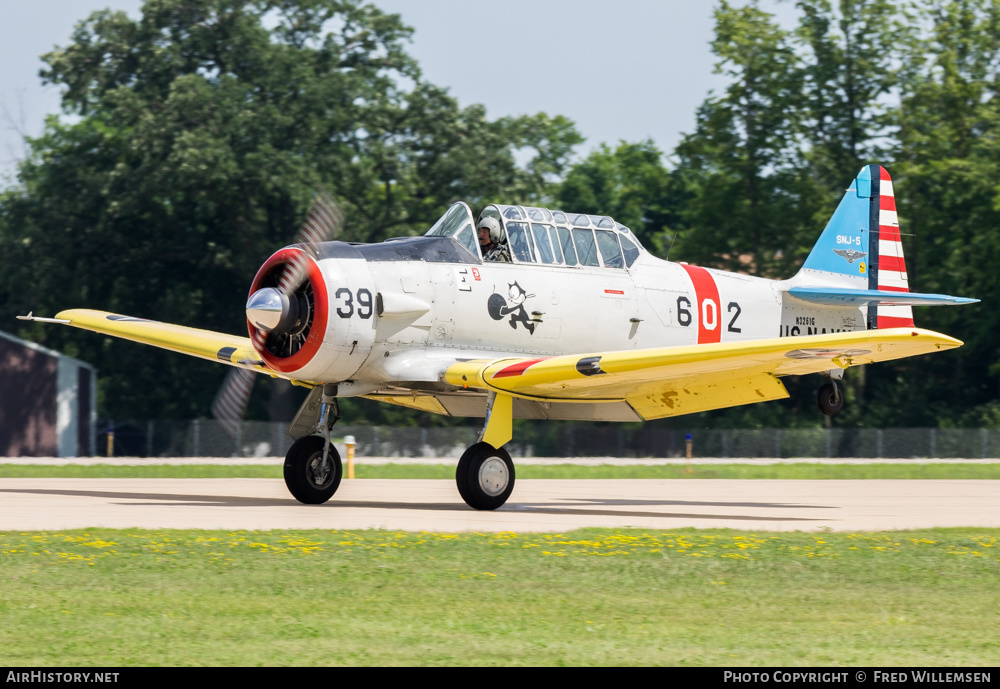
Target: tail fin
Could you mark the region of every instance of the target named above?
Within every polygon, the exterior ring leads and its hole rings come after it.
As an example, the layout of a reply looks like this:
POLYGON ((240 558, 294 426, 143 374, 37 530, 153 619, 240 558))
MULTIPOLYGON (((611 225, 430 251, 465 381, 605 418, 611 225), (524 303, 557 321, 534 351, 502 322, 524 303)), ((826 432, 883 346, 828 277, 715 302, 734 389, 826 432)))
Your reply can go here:
MULTIPOLYGON (((878 165, 865 165, 857 175, 805 262, 797 282, 846 288, 839 291, 845 295, 854 294, 854 301, 867 302, 867 329, 914 326, 911 305, 895 303, 883 293, 909 293, 908 281, 899 230, 892 182, 886 170, 878 165), (867 298, 861 298, 862 292, 867 292, 867 298)), ((800 299, 831 304, 831 294, 828 288, 823 298, 810 298, 808 289, 794 288, 789 292, 800 299)), ((911 301, 901 294, 899 301, 911 301)))

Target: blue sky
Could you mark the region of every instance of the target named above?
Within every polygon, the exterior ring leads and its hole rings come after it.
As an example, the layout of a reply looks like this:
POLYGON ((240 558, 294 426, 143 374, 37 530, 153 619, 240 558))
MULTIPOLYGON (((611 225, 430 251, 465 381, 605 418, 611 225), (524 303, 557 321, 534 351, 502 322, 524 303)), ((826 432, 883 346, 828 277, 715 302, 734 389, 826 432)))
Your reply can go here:
MULTIPOLYGON (((668 153, 684 133, 693 130, 695 110, 710 90, 722 88, 722 79, 713 74, 714 59, 710 51, 715 3, 674 0, 505 0, 498 2, 475 0, 373 0, 385 12, 399 13, 416 30, 409 51, 419 62, 426 79, 449 90, 463 106, 482 102, 490 117, 541 112, 571 117, 587 140, 580 155, 603 143, 650 139, 668 153)), ((59 112, 59 89, 40 85, 40 55, 68 42, 75 22, 106 6, 138 16, 141 0, 36 0, 32 3, 4 1, 4 20, 0 25, 0 175, 10 174, 25 151, 20 134, 36 136, 42 132, 45 115, 59 112)), ((792 10, 786 5, 777 7, 786 15, 792 10)))

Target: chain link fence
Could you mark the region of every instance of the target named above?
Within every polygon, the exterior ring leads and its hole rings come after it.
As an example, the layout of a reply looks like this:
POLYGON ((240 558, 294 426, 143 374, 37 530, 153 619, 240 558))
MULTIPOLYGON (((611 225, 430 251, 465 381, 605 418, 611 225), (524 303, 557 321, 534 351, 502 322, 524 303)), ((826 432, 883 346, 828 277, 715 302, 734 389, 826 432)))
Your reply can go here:
MULTIPOLYGON (((513 457, 575 457, 684 458, 689 435, 694 458, 884 458, 901 459, 1000 458, 1000 429, 897 428, 893 429, 797 429, 719 430, 715 429, 671 430, 653 426, 532 423, 516 428, 514 440, 506 446, 513 457)), ((113 453, 117 456, 159 457, 262 457, 283 456, 291 445, 284 423, 243 421, 235 438, 227 434, 214 420, 177 421, 156 420, 113 424, 113 453)), ((339 425, 334 426, 332 438, 339 444, 346 435, 354 435, 358 457, 458 457, 478 438, 478 429, 469 427, 409 428, 339 425)), ((98 426, 98 455, 108 456, 108 423, 98 426)))

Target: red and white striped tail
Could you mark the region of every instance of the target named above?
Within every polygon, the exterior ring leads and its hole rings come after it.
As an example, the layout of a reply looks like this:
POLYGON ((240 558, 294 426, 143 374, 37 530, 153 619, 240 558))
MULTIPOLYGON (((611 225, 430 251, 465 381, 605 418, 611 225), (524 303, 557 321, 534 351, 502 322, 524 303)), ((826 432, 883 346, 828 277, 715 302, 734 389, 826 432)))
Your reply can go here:
MULTIPOLYGON (((878 204, 878 223, 877 246, 870 247, 870 253, 878 256, 875 270, 871 271, 869 288, 886 291, 909 292, 907 275, 900 235, 892 182, 886 170, 880 166, 871 166, 878 168, 878 190, 877 201, 874 193, 872 202, 878 204)), ((914 326, 911 306, 883 305, 877 307, 877 319, 875 324, 876 328, 910 327, 914 326)))

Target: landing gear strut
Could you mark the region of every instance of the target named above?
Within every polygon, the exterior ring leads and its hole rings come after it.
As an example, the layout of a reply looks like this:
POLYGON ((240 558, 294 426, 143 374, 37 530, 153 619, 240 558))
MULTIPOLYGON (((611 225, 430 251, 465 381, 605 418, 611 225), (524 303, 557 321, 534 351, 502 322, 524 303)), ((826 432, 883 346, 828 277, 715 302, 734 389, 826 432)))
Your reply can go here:
POLYGON ((832 379, 821 386, 817 394, 817 406, 822 413, 828 416, 834 416, 844 407, 844 395, 837 382, 832 379))
POLYGON ((484 427, 477 443, 468 448, 459 461, 456 472, 456 482, 460 495, 469 506, 478 510, 494 510, 503 505, 511 495, 515 479, 515 469, 509 454, 502 447, 512 439, 512 397, 491 391, 487 397, 487 407, 484 427))

